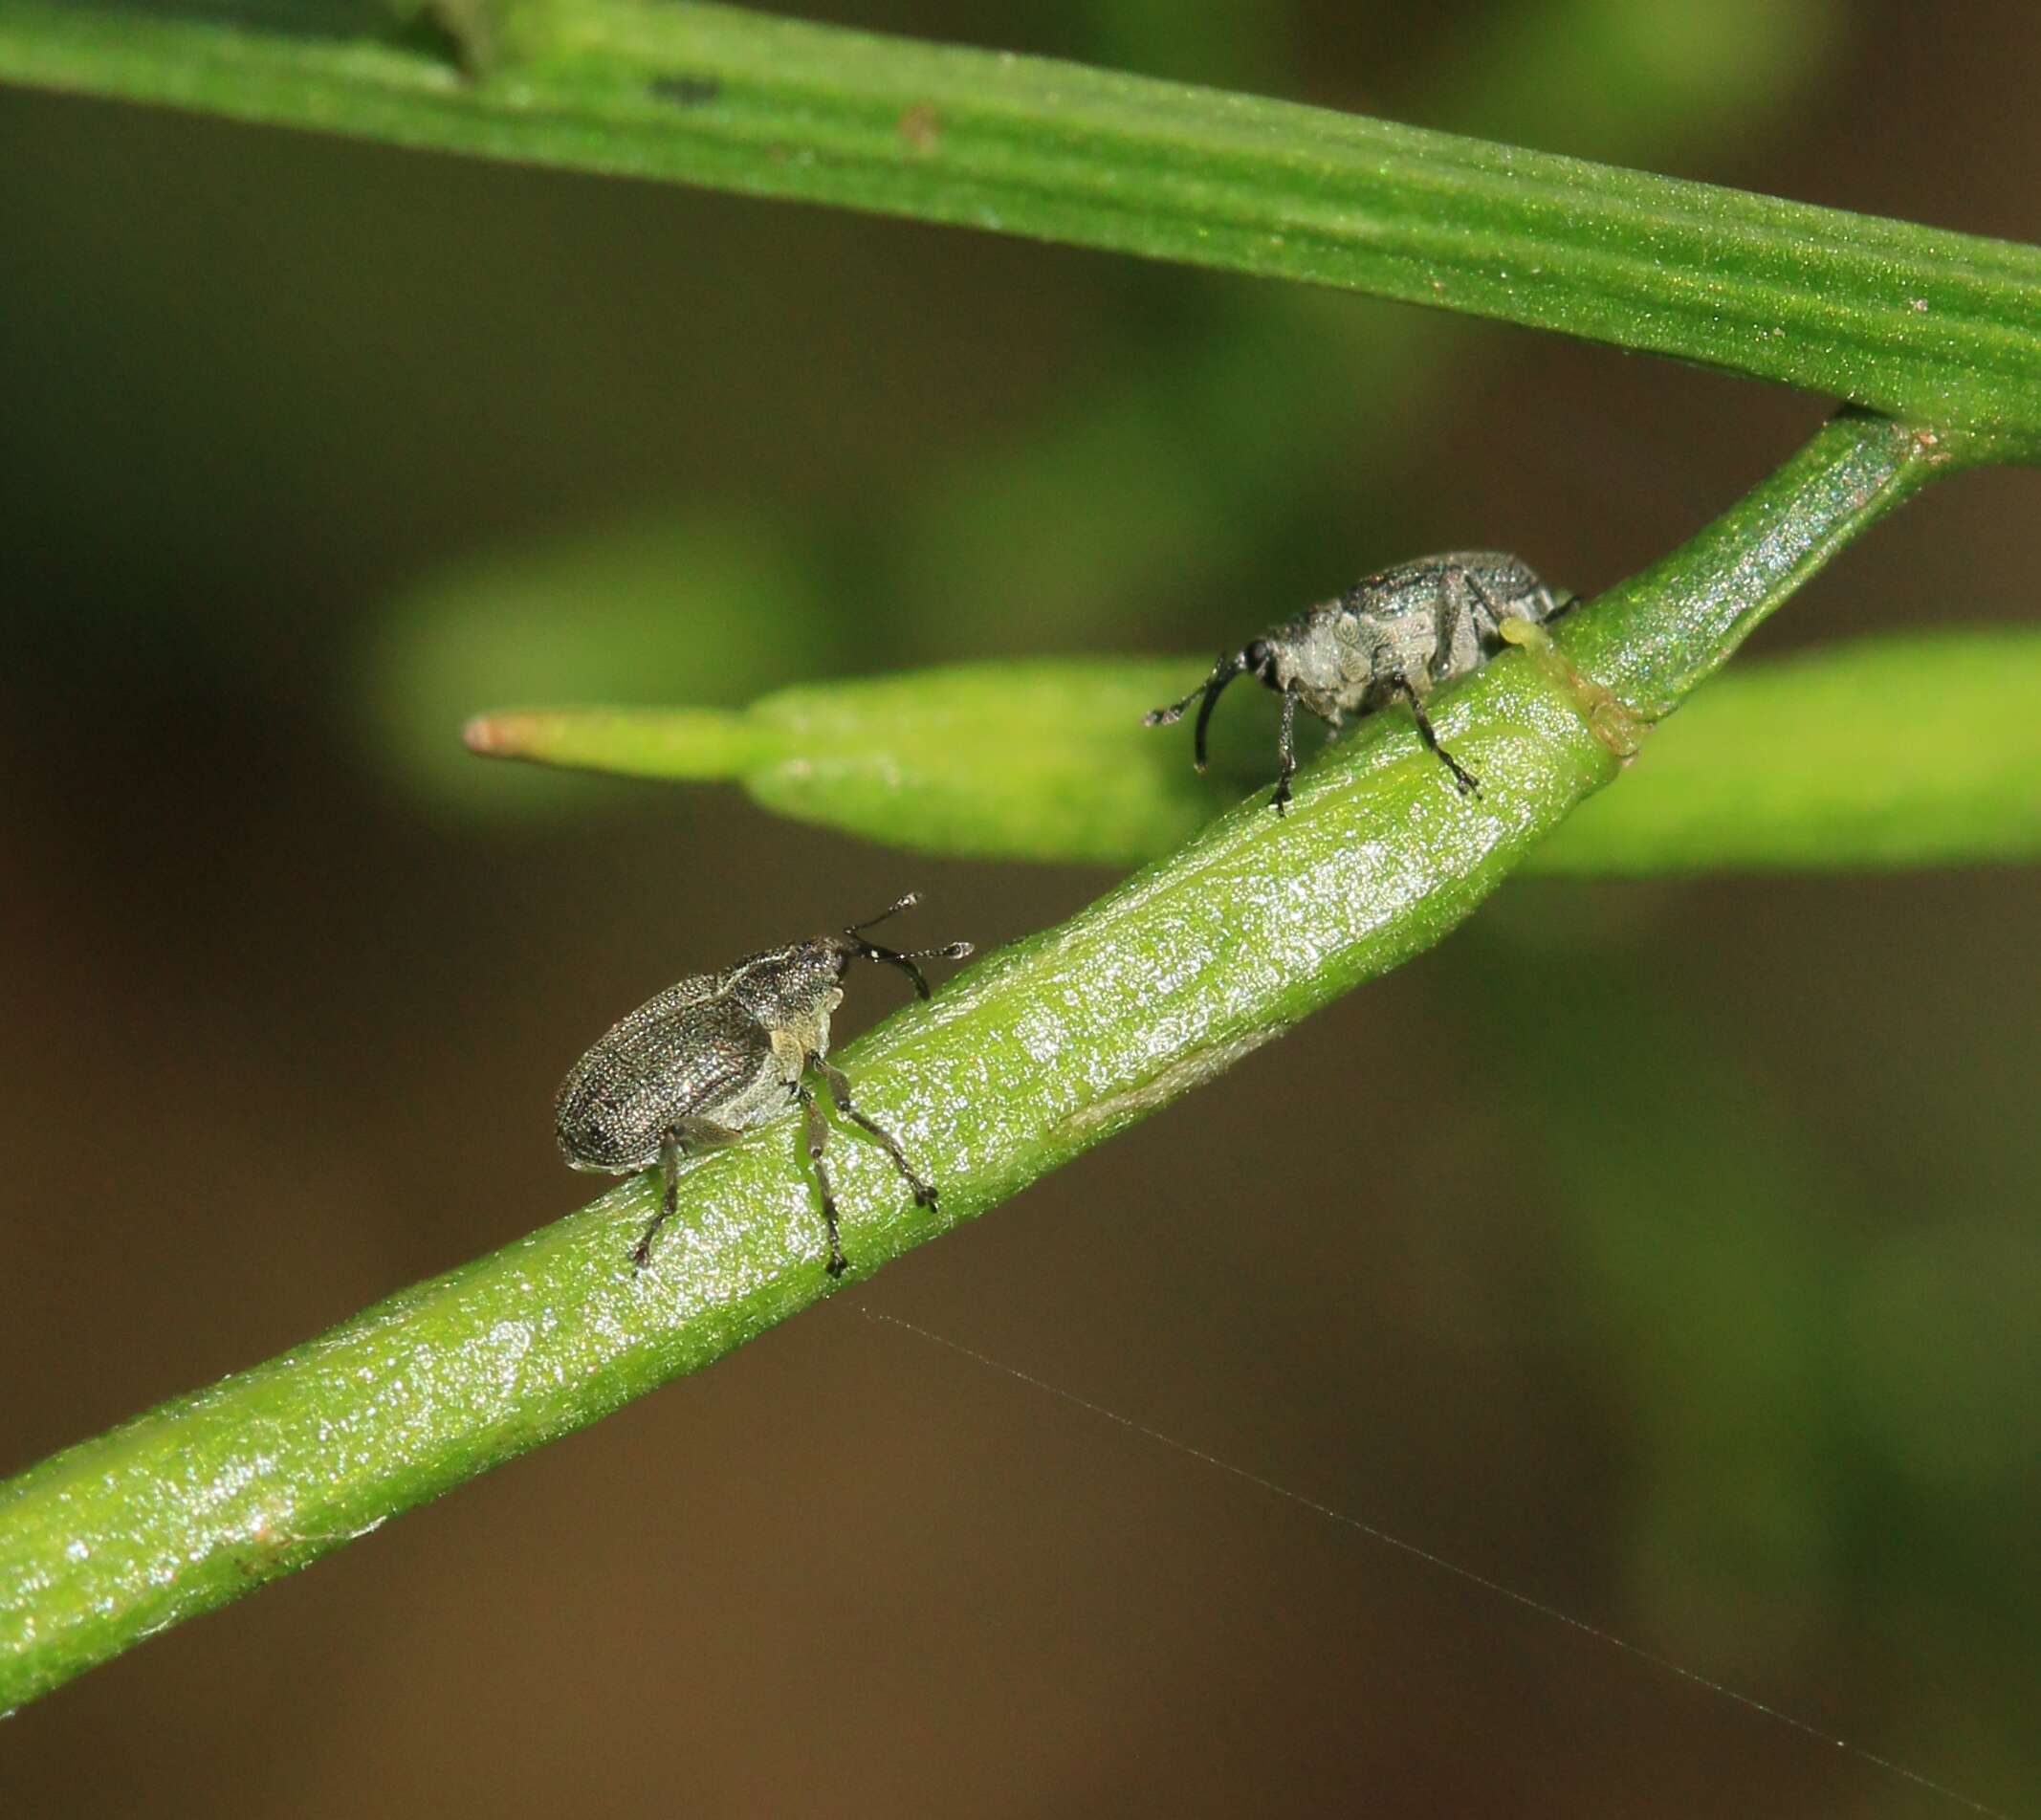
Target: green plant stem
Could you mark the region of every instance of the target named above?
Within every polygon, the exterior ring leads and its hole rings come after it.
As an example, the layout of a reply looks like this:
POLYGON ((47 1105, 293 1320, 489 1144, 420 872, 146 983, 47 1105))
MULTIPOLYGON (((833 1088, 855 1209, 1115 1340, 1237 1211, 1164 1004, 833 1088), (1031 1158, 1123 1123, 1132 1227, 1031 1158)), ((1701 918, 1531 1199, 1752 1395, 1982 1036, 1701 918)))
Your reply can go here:
POLYGON ((1624 785, 1587 801, 1526 864, 1527 871, 1584 878, 1745 870, 1808 871, 2029 861, 2041 853, 2041 631, 2010 629, 1866 638, 1730 671, 1701 693, 1652 737, 1624 785))
MULTIPOLYGON (((676 1218, 642 1277, 626 1261, 651 1203, 642 1178, 517 1244, 404 1293, 307 1345, 55 1457, 0 1487, 0 1708, 12 1708, 153 1633, 301 1566, 410 1506, 712 1360, 829 1293, 821 1224, 791 1121, 686 1167, 676 1218)), ((1524 653, 1510 652, 1443 704, 1439 729, 1487 780, 1481 800, 1459 798, 1429 757, 1399 738, 1357 737, 1306 778, 1286 820, 1246 803, 1061 928, 1009 946, 853 1046, 843 1059, 867 1110, 894 1131, 944 1192, 941 1211, 914 1207, 886 1158, 846 1137, 835 1154, 854 1278, 975 1215, 1218 1073, 1328 1000, 1439 940, 1620 763, 1582 716, 1579 692, 1524 653)), ((1596 603, 1598 663, 1679 682, 1703 673, 1843 542, 1921 485, 1936 466, 1920 440, 1889 423, 1844 416, 1677 557, 1596 603)))
POLYGON ((1679 357, 1855 401, 1919 422, 1996 433, 2002 457, 2041 458, 2041 250, 1673 180, 1331 112, 1064 64, 874 36, 709 5, 594 0, 439 9, 443 24, 487 18, 464 42, 474 76, 411 39, 366 34, 373 13, 306 0, 280 29, 174 14, 115 0, 0 0, 0 78, 467 153, 823 202, 1363 291, 1679 357))
MULTIPOLYGON (((538 710, 481 715, 468 729, 473 751, 552 766, 666 780, 735 780, 766 808, 889 844, 951 856, 1130 866, 1162 856, 1250 792, 1266 796, 1275 771, 1274 704, 1243 694, 1215 725, 1210 769, 1193 771, 1188 732, 1145 729, 1140 715, 1199 676, 1210 657, 1074 658, 977 664, 781 690, 743 709, 538 710)), ((2041 847, 2041 629, 2013 628, 1869 637, 1736 668, 1683 707, 1645 746, 1621 790, 1597 794, 1525 859, 1525 871, 1588 878, 1759 868, 1811 871, 2035 859, 2041 847)))

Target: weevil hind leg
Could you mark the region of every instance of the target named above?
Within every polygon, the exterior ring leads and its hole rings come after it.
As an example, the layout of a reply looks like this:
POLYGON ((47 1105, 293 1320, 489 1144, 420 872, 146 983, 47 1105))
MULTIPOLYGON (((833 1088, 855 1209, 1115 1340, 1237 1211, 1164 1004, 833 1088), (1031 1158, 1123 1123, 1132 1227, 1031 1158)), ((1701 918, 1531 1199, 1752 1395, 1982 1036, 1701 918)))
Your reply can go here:
POLYGON ((634 1272, 647 1268, 654 1238, 676 1211, 679 1162, 686 1153, 716 1148, 735 1141, 742 1133, 709 1120, 691 1116, 681 1120, 661 1141, 659 1162, 663 1186, 661 1206, 631 1254, 634 1272))
POLYGON ((910 1186, 917 1205, 933 1208, 937 1206, 937 1191, 914 1170, 896 1138, 859 1108, 852 1101, 850 1084, 841 1069, 818 1056, 815 1065, 826 1082, 836 1105, 855 1124, 869 1134, 884 1148, 910 1186))
POLYGON ((631 1255, 634 1274, 643 1271, 649 1262, 651 1246, 656 1236, 675 1212, 677 1204, 678 1166, 683 1148, 677 1132, 669 1132, 661 1143, 659 1160, 663 1188, 660 1209, 651 1219, 631 1255))
POLYGON ((1424 744, 1450 771, 1459 794, 1479 798, 1481 794, 1479 781, 1439 741, 1428 716, 1420 691, 1406 678, 1399 678, 1395 688, 1410 707, 1419 735, 1424 744))
POLYGON ((828 1134, 828 1126, 823 1107, 809 1085, 803 1081, 797 1088, 797 1097, 803 1110, 806 1151, 817 1177, 829 1243, 830 1254, 826 1269, 832 1279, 839 1278, 847 1267, 847 1261, 842 1247, 837 1204, 825 1159, 828 1134))

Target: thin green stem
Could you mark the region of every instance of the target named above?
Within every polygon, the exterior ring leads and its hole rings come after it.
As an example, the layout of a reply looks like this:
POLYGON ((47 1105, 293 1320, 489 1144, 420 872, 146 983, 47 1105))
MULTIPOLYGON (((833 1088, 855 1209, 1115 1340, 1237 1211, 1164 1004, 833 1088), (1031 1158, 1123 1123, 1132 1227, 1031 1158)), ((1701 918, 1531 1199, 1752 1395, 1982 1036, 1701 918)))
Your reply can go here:
POLYGON ((283 28, 159 10, 141 0, 0 0, 0 78, 454 151, 817 201, 1363 291, 1679 357, 1852 400, 1922 424, 1997 433, 2000 456, 2041 459, 2041 250, 1736 192, 1331 112, 1036 59, 920 44, 675 0, 546 0, 423 8, 464 40, 468 72, 414 36, 367 35, 373 13, 305 0, 283 28))
MULTIPOLYGON (((1211 660, 1187 651, 1176 657, 995 662, 791 688, 741 709, 528 711, 477 717, 469 734, 474 751, 552 765, 665 780, 734 780, 765 808, 895 846, 950 856, 1130 866, 1162 856, 1251 792, 1266 795, 1276 763, 1270 705, 1242 696, 1216 726, 1211 768, 1194 772, 1187 731, 1145 729, 1142 712, 1178 693, 1211 660)), ((1870 636, 1736 668, 1696 696, 1646 744, 1623 787, 1586 803, 1525 862, 1526 871, 1586 878, 1756 868, 1829 871, 2037 859, 2041 846, 2041 628, 1995 629, 1870 636)))
MULTIPOLYGON (((651 1203, 640 1179, 516 1245, 407 1291, 303 1347, 57 1456, 0 1487, 0 1709, 16 1706, 154 1633, 298 1568, 399 1512, 710 1361, 829 1293, 823 1229, 791 1121, 686 1167, 677 1218, 643 1276, 626 1261, 651 1203)), ((1430 946, 1464 918, 1581 800, 1618 775, 1619 758, 1585 715, 1593 688, 1512 651, 1442 704, 1438 728, 1485 780, 1481 800, 1462 800, 1407 737, 1360 736, 1305 778, 1287 819, 1246 803, 1061 928, 1004 948, 845 1054, 862 1107, 893 1131, 944 1194, 940 1211, 914 1206, 886 1157, 847 1134, 835 1152, 845 1245, 858 1277, 974 1216, 1226 1067, 1329 999, 1430 946)), ((1885 422, 1843 417, 1689 546, 1692 575, 1678 556, 1595 603, 1611 633, 1584 641, 1602 671, 1690 687, 1830 555, 1935 471, 1920 440, 1885 422)))

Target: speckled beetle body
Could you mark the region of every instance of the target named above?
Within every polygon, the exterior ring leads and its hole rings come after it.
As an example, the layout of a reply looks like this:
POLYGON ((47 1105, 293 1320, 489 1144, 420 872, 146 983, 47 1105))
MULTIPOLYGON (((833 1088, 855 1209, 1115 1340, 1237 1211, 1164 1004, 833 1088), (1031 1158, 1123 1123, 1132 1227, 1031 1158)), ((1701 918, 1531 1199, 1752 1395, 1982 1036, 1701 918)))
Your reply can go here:
POLYGON ((924 999, 929 986, 915 961, 929 957, 961 958, 972 952, 967 942, 902 954, 868 942, 861 932, 918 901, 911 892, 876 918, 833 934, 753 955, 719 973, 683 979, 619 1022, 574 1065, 555 1097, 556 1134, 564 1160, 573 1168, 619 1174, 659 1166, 665 1183, 661 1208, 632 1254, 639 1270, 648 1261, 652 1239, 676 1208, 678 1159, 687 1153, 727 1143, 799 1104, 804 1110, 807 1151, 817 1173, 829 1240, 829 1274, 845 1269, 832 1185, 824 1158, 829 1125, 806 1077, 820 1072, 840 1110, 883 1145, 923 1206, 935 1204, 936 1191, 914 1171, 896 1140, 855 1107, 846 1076, 827 1061, 830 1016, 843 1000, 842 976, 853 958, 883 962, 905 971, 924 999))
POLYGON ((1408 704, 1423 742, 1445 764, 1460 793, 1479 795, 1478 780, 1438 742, 1424 706, 1433 690, 1474 671, 1503 647, 1502 625, 1512 618, 1543 625, 1573 605, 1576 597, 1552 590, 1520 559, 1501 552, 1458 552, 1424 558, 1362 579, 1343 594, 1268 630, 1234 655, 1221 654, 1206 681, 1179 701, 1146 716, 1150 726, 1174 724, 1196 700, 1196 762, 1204 769, 1209 720, 1218 694, 1238 675, 1252 674, 1282 696, 1279 781, 1270 802, 1281 813, 1290 798, 1296 712, 1301 706, 1337 732, 1347 714, 1366 715, 1400 699, 1408 704))

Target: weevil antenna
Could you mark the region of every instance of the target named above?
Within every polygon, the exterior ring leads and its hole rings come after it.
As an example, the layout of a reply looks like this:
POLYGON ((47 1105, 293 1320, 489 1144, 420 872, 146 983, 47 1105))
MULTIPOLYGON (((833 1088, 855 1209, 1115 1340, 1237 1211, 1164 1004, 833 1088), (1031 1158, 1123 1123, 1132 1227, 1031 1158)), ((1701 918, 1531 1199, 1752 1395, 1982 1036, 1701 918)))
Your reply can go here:
POLYGON ((1171 725, 1180 719, 1191 703, 1202 698, 1196 723, 1194 745, 1196 769, 1206 770, 1207 727, 1218 693, 1236 677, 1249 668, 1247 654, 1243 651, 1236 654, 1221 653, 1206 680, 1174 704, 1152 711, 1144 716, 1144 724, 1150 726, 1171 725))
POLYGON ((925 958, 961 959, 973 954, 973 945, 967 941, 958 941, 915 951, 895 951, 867 941, 853 932, 847 932, 856 945, 853 952, 862 958, 894 966, 910 977, 919 998, 927 1000, 931 996, 930 984, 916 962, 925 958))
POLYGON ((1228 661, 1222 653, 1208 678, 1174 703, 1149 712, 1143 717, 1143 724, 1151 727, 1174 724, 1192 702, 1203 695, 1212 686, 1212 680, 1228 661))
POLYGON ((1196 721, 1194 746, 1196 767, 1201 773, 1207 768, 1207 735, 1209 724, 1220 691, 1233 680, 1249 669, 1247 654, 1243 651, 1227 658, 1222 658, 1204 687, 1204 696, 1196 721))
POLYGON ((845 933, 853 936, 887 920, 896 914, 921 902, 919 891, 909 891, 885 910, 871 918, 853 924, 846 929, 845 933))
POLYGON ((896 951, 868 941, 862 932, 920 902, 920 894, 911 890, 877 916, 845 928, 845 934, 850 953, 859 957, 894 966, 911 977, 918 997, 927 1000, 932 991, 916 961, 925 958, 963 959, 973 952, 972 943, 961 941, 911 951, 896 951))

